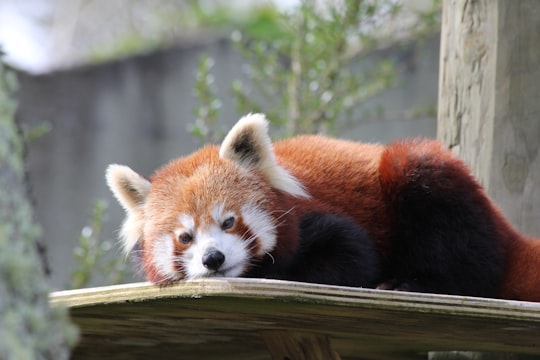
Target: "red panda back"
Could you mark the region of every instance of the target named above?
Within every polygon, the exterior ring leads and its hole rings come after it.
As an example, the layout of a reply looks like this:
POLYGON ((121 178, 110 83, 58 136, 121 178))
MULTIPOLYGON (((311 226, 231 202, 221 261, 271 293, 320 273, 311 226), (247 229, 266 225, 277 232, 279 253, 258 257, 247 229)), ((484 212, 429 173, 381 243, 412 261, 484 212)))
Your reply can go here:
POLYGON ((379 161, 385 146, 378 144, 366 144, 317 136, 304 135, 276 142, 274 147, 278 162, 300 180, 314 199, 342 212, 355 219, 357 223, 361 224, 381 250, 385 248, 389 224, 386 206, 382 198, 378 170, 379 161))

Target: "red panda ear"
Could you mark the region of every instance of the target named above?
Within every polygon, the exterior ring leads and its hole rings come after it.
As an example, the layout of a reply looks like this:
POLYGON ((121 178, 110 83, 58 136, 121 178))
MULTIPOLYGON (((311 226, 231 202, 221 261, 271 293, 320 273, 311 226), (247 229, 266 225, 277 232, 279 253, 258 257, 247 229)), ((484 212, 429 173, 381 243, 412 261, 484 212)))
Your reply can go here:
POLYGON ((122 165, 112 164, 108 166, 106 173, 106 180, 109 187, 117 199, 127 212, 134 210, 144 204, 145 201, 151 186, 150 182, 128 167, 122 165))
POLYGON ((141 209, 145 202, 151 187, 151 183, 147 180, 126 166, 111 164, 106 171, 106 179, 108 185, 115 196, 126 211, 126 218, 122 226, 120 234, 122 241, 123 249, 125 254, 129 253, 137 244, 142 238, 144 222, 143 213, 141 209))
POLYGON ((268 122, 263 114, 248 114, 240 119, 229 132, 221 145, 219 153, 221 158, 230 160, 234 162, 239 166, 249 169, 256 169, 266 176, 266 178, 270 185, 278 189, 299 197, 310 197, 301 183, 283 167, 277 164, 271 141, 268 135, 268 122))

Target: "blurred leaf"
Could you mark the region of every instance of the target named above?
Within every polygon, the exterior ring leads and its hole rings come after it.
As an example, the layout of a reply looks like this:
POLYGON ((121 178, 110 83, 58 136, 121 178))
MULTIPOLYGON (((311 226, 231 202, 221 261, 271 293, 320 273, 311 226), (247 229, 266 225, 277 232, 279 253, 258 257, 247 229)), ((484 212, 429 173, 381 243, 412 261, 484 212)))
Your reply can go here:
POLYGON ((77 265, 76 269, 72 272, 70 288, 74 289, 86 287, 96 278, 101 277, 104 285, 112 285, 124 282, 128 272, 126 263, 123 256, 110 258, 110 251, 113 247, 112 242, 101 238, 102 232, 103 222, 106 212, 107 204, 104 200, 100 199, 95 202, 92 213, 90 225, 85 226, 81 232, 78 245, 73 251, 75 261, 77 265))

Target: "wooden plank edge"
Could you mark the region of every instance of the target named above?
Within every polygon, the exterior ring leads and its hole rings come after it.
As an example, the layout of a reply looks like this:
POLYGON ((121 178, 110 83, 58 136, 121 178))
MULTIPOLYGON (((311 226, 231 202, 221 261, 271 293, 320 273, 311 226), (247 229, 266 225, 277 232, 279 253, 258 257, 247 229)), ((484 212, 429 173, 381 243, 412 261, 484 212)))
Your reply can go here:
POLYGON ((220 279, 205 279, 181 281, 171 285, 159 286, 148 283, 137 283, 54 292, 50 294, 50 303, 54 306, 80 307, 114 303, 152 301, 156 299, 195 298, 213 296, 268 298, 278 300, 304 302, 379 309, 383 310, 416 312, 514 320, 524 320, 540 322, 540 303, 460 296, 402 292, 383 290, 355 288, 266 279, 224 278, 220 279))

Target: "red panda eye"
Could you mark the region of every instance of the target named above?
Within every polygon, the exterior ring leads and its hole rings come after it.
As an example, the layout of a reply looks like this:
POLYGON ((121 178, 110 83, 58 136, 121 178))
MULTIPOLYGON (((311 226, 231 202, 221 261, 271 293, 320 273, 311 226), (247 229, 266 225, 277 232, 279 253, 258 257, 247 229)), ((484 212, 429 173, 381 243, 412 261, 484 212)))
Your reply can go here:
POLYGON ((193 238, 191 234, 187 233, 183 233, 179 235, 179 241, 183 244, 188 244, 192 242, 193 238))
POLYGON ((235 219, 234 217, 230 217, 223 221, 223 222, 221 226, 222 230, 226 230, 232 228, 233 224, 234 226, 235 219))

